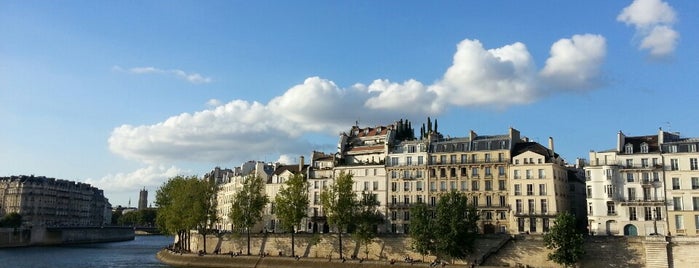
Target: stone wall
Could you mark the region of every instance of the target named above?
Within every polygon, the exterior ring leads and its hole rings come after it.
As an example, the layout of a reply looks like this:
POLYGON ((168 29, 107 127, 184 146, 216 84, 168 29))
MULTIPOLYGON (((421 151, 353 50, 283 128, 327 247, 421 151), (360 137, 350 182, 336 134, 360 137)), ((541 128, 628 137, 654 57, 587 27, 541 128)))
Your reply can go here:
POLYGON ((56 245, 80 243, 88 243, 109 242, 133 240, 135 235, 133 228, 129 227, 78 227, 56 228, 38 228, 24 229, 16 231, 6 228, 0 229, 0 247, 14 247, 40 245, 56 245))

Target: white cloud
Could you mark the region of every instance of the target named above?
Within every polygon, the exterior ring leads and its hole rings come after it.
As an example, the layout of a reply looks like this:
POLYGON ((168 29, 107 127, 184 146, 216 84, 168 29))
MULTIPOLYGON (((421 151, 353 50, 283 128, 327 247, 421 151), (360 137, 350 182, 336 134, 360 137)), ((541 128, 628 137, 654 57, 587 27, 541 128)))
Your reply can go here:
MULTIPOLYGON (((310 76, 300 84, 292 86, 279 96, 273 98, 266 104, 241 100, 234 100, 224 104, 217 100, 209 100, 210 108, 194 113, 183 113, 156 124, 139 126, 123 125, 114 129, 108 141, 110 150, 118 155, 152 164, 179 161, 189 161, 215 163, 228 162, 236 163, 252 159, 259 159, 279 156, 279 161, 294 162, 292 156, 308 154, 312 147, 304 137, 309 134, 328 134, 334 136, 359 121, 364 125, 386 124, 401 118, 415 119, 439 114, 451 106, 472 107, 476 106, 504 108, 514 105, 531 103, 546 95, 563 91, 589 89, 599 86, 600 67, 604 58, 606 48, 603 37, 595 35, 577 35, 569 39, 562 39, 551 46, 551 54, 544 69, 539 72, 526 46, 519 42, 488 50, 477 40, 465 40, 459 43, 451 65, 440 80, 428 85, 412 79, 399 83, 383 79, 374 80, 369 86, 360 83, 344 88, 327 79, 310 76)), ((145 68, 141 72, 152 72, 156 70, 145 68)))
POLYGON ((212 107, 214 107, 222 105, 221 101, 217 99, 211 99, 207 101, 206 105, 212 107))
POLYGON ((540 74, 545 85, 554 89, 565 90, 571 90, 588 89, 598 87, 602 82, 600 78, 600 67, 606 55, 606 42, 604 37, 597 35, 586 34, 584 35, 575 35, 570 39, 562 39, 554 43, 551 47, 550 52, 550 56, 540 74))
POLYGON ((198 84, 209 83, 213 81, 213 79, 209 77, 206 77, 198 73, 188 73, 182 70, 176 69, 168 69, 170 70, 155 68, 157 67, 136 67, 125 69, 119 66, 113 66, 112 70, 134 74, 170 74, 194 84, 198 84))
POLYGON ((138 169, 129 173, 124 173, 110 174, 98 179, 86 179, 85 182, 102 189, 108 189, 113 192, 134 193, 143 188, 155 188, 160 186, 169 178, 179 175, 183 175, 184 171, 174 166, 167 167, 160 165, 152 165, 138 169))
POLYGON ((535 68, 532 58, 525 45, 519 42, 499 48, 486 50, 478 40, 465 40, 457 45, 457 51, 454 56, 452 66, 448 68, 442 80, 431 86, 430 90, 437 93, 439 104, 466 106, 491 106, 506 107, 511 105, 528 103, 537 98, 535 75, 535 68))
POLYGON ((633 25, 636 29, 636 33, 642 40, 639 46, 640 49, 648 49, 652 57, 659 58, 665 57, 673 53, 680 35, 671 27, 676 21, 676 14, 673 8, 667 3, 660 0, 635 0, 633 3, 623 9, 617 17, 618 21, 623 22, 628 25, 633 25))

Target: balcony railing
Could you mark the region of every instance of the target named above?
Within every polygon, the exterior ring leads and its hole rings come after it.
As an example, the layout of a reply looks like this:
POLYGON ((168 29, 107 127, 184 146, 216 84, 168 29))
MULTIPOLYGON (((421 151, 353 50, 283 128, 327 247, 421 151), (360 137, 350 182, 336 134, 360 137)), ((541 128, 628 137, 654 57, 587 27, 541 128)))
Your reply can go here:
POLYGON ((665 200, 659 198, 639 199, 629 199, 619 198, 614 201, 618 201, 622 206, 662 206, 665 204, 665 200))

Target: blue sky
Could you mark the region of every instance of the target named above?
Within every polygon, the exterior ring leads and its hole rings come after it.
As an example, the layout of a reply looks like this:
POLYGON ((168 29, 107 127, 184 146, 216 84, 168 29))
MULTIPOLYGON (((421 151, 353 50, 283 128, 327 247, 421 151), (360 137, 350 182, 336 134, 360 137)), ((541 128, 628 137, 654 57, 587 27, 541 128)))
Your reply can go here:
POLYGON ((103 189, 113 205, 135 204, 141 187, 153 192, 169 177, 179 174, 202 175, 216 166, 232 167, 250 159, 296 163, 296 157, 315 151, 334 152, 338 134, 359 120, 361 126, 385 125, 404 117, 419 125, 429 116, 439 119, 440 132, 453 137, 467 135, 469 129, 483 135, 505 134, 510 126, 519 129, 523 135, 545 144, 549 135, 555 139, 555 150, 570 162, 593 151, 613 148, 617 130, 632 136, 657 133, 658 127, 692 137, 699 136, 696 121, 699 77, 698 32, 699 5, 697 1, 627 1, 369 1, 159 1, 0 1, 0 176, 31 174, 87 182, 103 189))

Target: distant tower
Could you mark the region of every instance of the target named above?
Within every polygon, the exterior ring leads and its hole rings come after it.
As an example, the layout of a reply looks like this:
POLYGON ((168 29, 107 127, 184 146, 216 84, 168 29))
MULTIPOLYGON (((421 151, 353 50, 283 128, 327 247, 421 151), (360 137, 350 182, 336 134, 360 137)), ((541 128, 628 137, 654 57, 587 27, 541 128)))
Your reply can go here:
POLYGON ((142 210, 147 208, 148 201, 147 200, 148 196, 148 192, 145 188, 140 191, 138 205, 138 210, 142 210))

